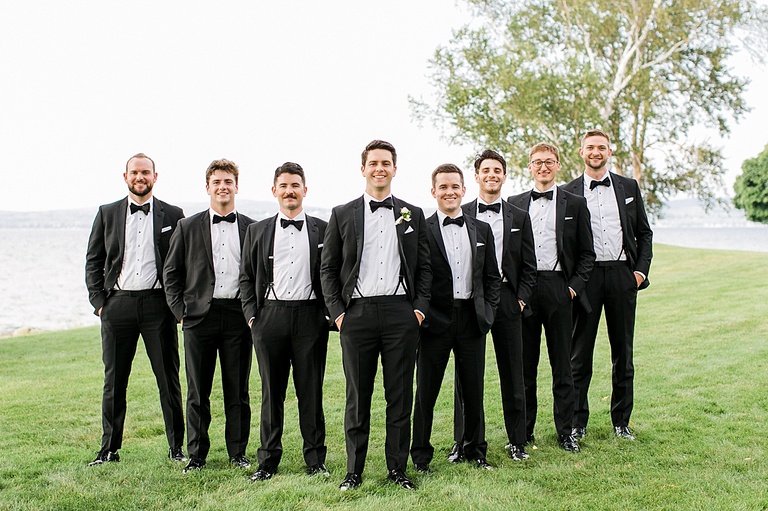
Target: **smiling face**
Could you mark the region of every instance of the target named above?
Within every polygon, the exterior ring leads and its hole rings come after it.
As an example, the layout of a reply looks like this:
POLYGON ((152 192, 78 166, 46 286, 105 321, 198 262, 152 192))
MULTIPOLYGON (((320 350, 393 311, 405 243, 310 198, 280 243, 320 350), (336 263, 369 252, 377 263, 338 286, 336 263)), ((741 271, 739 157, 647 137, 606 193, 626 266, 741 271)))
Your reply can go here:
POLYGON ((281 212, 290 218, 292 218, 301 212, 302 208, 303 199, 306 195, 308 189, 304 185, 300 175, 284 172, 275 179, 275 183, 272 188, 273 195, 278 201, 281 212))
POLYGON ((365 164, 361 168, 362 174, 366 180, 366 192, 373 197, 377 199, 382 199, 390 194, 391 182, 396 173, 396 167, 393 161, 392 153, 384 149, 373 149, 368 152, 365 164))
POLYGON ((475 174, 475 179, 479 186, 480 194, 483 200, 489 201, 486 197, 492 197, 494 201, 500 195, 502 186, 506 180, 506 175, 501 163, 495 159, 486 159, 481 162, 475 174))
POLYGON ((462 180, 461 174, 454 172, 443 172, 435 175, 433 187, 431 190, 432 196, 437 199, 438 209, 443 213, 451 217, 455 217, 460 210, 462 198, 464 197, 466 190, 462 180))
POLYGON ((560 168, 560 163, 554 153, 550 151, 543 150, 532 153, 530 157, 530 161, 528 167, 535 182, 535 187, 541 191, 545 191, 549 189, 553 183, 557 172, 560 168))
POLYGON ((150 198, 153 186, 157 178, 152 161, 147 158, 137 157, 130 160, 127 164, 124 179, 127 185, 132 199, 136 202, 140 204, 144 202, 150 198))
POLYGON ((585 164, 585 170, 591 177, 595 178, 602 177, 609 160, 612 153, 610 146, 609 140, 602 136, 598 135, 595 135, 584 138, 578 151, 585 164))
POLYGON ((218 213, 224 215, 234 210, 235 206, 235 196, 238 192, 238 186, 234 174, 221 170, 215 170, 209 176, 206 186, 207 194, 211 197, 210 202, 211 208, 218 213))

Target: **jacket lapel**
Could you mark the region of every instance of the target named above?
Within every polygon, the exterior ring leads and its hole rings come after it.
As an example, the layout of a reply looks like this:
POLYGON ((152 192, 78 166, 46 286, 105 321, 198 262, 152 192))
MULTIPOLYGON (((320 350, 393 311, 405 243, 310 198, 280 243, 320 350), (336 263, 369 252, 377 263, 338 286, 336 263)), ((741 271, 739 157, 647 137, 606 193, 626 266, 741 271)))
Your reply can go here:
POLYGON ((201 232, 202 238, 204 243, 205 251, 209 264, 210 268, 213 269, 212 241, 211 236, 210 217, 210 213, 207 209, 202 216, 201 214, 201 219, 199 225, 201 232))
POLYGON ((362 196, 355 202, 353 209, 353 218, 357 245, 356 264, 357 269, 360 266, 364 242, 364 226, 365 228, 364 219, 364 212, 365 202, 362 196))
POLYGON ((124 255, 125 243, 125 238, 126 218, 128 206, 128 198, 120 202, 114 212, 115 217, 114 219, 115 225, 122 226, 117 232, 119 251, 122 260, 124 255))
POLYGON ((564 194, 558 190, 557 196, 556 213, 556 237, 558 261, 563 249, 563 236, 567 202, 564 194))
POLYGON ((428 227, 437 243, 443 258, 450 267, 450 263, 448 259, 445 246, 440 227, 437 213, 436 212, 428 218, 427 223, 428 227))
POLYGON ((314 279, 319 250, 318 229, 314 219, 309 216, 305 216, 306 220, 305 223, 307 230, 309 242, 310 272, 310 278, 314 279))

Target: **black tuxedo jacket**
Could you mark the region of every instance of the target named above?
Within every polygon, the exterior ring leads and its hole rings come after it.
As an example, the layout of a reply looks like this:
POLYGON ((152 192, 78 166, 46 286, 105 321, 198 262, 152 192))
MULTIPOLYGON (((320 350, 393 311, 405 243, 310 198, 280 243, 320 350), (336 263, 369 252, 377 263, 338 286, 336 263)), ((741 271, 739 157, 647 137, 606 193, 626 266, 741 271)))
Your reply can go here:
MULTIPOLYGON (((513 295, 527 303, 530 301, 532 291, 537 282, 536 271, 536 260, 533 234, 530 219, 528 212, 510 204, 502 199, 501 213, 503 218, 503 243, 501 267, 503 275, 509 282, 501 284, 510 286, 513 295)), ((477 199, 461 206, 465 215, 475 218, 477 213, 477 199)), ((511 308, 515 311, 520 309, 516 307, 511 308)))
MULTIPOLYGON (((264 303, 272 276, 274 248, 274 237, 278 215, 269 218, 250 225, 247 230, 242 257, 240 271, 240 294, 243 305, 243 310, 246 320, 256 317, 257 313, 264 303)), ((327 223, 321 219, 306 215, 305 228, 309 238, 310 274, 314 293, 321 302, 323 297, 320 280, 320 260, 327 223)))
MULTIPOLYGON (((573 289, 585 310, 589 312, 591 308, 586 298, 584 290, 594 265, 595 257, 590 215, 586 200, 583 196, 578 196, 558 188, 556 200, 556 240, 559 263, 569 286, 573 289)), ((508 198, 508 202, 528 212, 531 199, 531 190, 508 198)))
MULTIPOLYGON (((367 205, 362 196, 346 204, 333 208, 324 239, 324 246, 321 258, 321 280, 324 298, 331 320, 335 320, 347 309, 357 282, 363 248, 364 224, 364 209, 367 205)), ((396 225, 396 229, 402 274, 405 281, 407 295, 414 308, 427 315, 428 313, 432 275, 429 258, 429 243, 427 237, 425 218, 422 210, 393 196, 393 223, 401 216, 400 210, 405 206, 411 213, 411 219, 396 225)))
MULTIPOLYGON (((472 253, 472 282, 473 288, 472 297, 480 331, 484 334, 489 331, 493 323, 500 295, 501 279, 495 254, 494 238, 490 226, 486 223, 465 215, 465 224, 472 253)), ((448 328, 452 319, 453 307, 453 277, 444 242, 437 212, 427 219, 428 235, 433 275, 431 290, 430 313, 423 327, 432 334, 440 334, 448 328)))
MULTIPOLYGON (((645 210, 638 182, 632 179, 611 172, 611 180, 616 198, 623 235, 623 248, 632 269, 643 274, 647 277, 638 289, 644 289, 650 285, 648 278, 652 256, 652 242, 653 234, 645 210)), ((583 174, 561 188, 576 195, 584 197, 584 179, 583 174)))
MULTIPOLYGON (((177 320, 184 320, 184 326, 192 327, 201 322, 209 311, 215 286, 215 282, 209 209, 181 221, 171 239, 169 252, 164 268, 164 284, 167 302, 177 320)), ((241 251, 248 225, 254 223, 252 219, 238 212, 237 219, 241 251)))
MULTIPOLYGON (((94 314, 103 306, 114 287, 121 272, 124 254, 126 214, 128 207, 127 197, 113 203, 100 206, 94 222, 89 239, 86 257, 85 278, 90 302, 94 308, 94 314)), ((178 221, 184 217, 183 211, 178 207, 168 204, 153 197, 154 248, 158 279, 163 282, 163 265, 168 252, 171 236, 177 225, 178 221)))

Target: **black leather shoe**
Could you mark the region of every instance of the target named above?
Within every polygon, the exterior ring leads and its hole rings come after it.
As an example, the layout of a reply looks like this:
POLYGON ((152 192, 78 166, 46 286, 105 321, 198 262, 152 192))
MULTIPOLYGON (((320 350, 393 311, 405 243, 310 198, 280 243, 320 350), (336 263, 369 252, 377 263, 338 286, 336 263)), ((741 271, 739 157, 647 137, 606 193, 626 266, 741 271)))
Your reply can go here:
POLYGON ((256 471, 250 477, 250 481, 254 482, 259 481, 265 481, 271 479, 277 471, 277 467, 268 467, 264 465, 260 465, 256 471))
POLYGON ((192 456, 187 464, 183 470, 183 473, 187 473, 195 471, 200 471, 206 464, 205 460, 194 456, 192 456))
POLYGON ((459 443, 454 443, 450 453, 448 454, 447 458, 450 463, 461 463, 467 461, 464 453, 463 448, 459 443))
POLYGON ((470 463, 477 467, 477 468, 487 470, 492 470, 495 468, 484 458, 478 458, 470 461, 470 463))
POLYGON ((430 473, 431 471, 429 465, 430 464, 425 462, 422 462, 418 463, 414 463, 414 468, 416 472, 421 473, 430 473))
POLYGON ((615 426, 614 429, 616 436, 628 440, 635 440, 635 437, 631 431, 627 426, 615 426))
POLYGON ((396 484, 407 490, 415 490, 416 488, 415 484, 407 477, 402 469, 397 468, 389 471, 388 476, 391 481, 396 484))
POLYGON ((508 444, 505 448, 507 451, 510 458, 515 461, 521 461, 529 458, 529 454, 524 450, 524 444, 512 445, 514 444, 508 444))
POLYGON ((573 436, 577 441, 583 439, 586 435, 586 428, 584 427, 573 427, 571 431, 571 436, 573 436))
POLYGON ((558 442, 561 448, 566 451, 576 453, 580 452, 577 440, 571 435, 559 435, 558 442))
POLYGON ((117 452, 107 451, 102 451, 97 454, 96 458, 92 462, 88 463, 88 466, 96 466, 111 462, 119 462, 120 458, 117 452))
POLYGON ((181 447, 170 447, 169 450, 169 460, 176 462, 183 462, 188 461, 181 447))
POLYGON ((229 460, 230 464, 237 466, 235 467, 246 469, 251 467, 251 463, 247 457, 242 453, 238 453, 237 455, 231 456, 229 460))
POLYGON ((313 465, 307 468, 307 474, 311 476, 320 475, 327 477, 331 475, 324 463, 313 465))
POLYGON ((340 491, 345 491, 358 488, 362 483, 362 478, 360 474, 352 473, 347 473, 344 480, 342 482, 339 487, 340 491))

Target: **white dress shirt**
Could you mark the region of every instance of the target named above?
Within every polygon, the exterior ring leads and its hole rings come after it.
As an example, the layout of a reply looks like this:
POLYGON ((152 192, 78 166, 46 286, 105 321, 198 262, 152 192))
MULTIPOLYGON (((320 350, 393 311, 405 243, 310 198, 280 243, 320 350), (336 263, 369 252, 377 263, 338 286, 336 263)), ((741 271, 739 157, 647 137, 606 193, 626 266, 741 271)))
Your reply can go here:
POLYGON ((538 271, 560 271, 561 269, 557 253, 556 228, 556 205, 558 189, 553 183, 551 188, 545 191, 553 190, 553 199, 540 198, 534 201, 531 197, 529 210, 533 231, 538 271))
POLYGON ((406 291, 400 281, 401 264, 400 260, 394 214, 392 209, 384 208, 378 208, 375 212, 371 212, 369 204, 371 200, 376 200, 366 193, 364 197, 364 240, 359 273, 356 287, 353 293, 353 298, 395 295, 404 295, 406 291))
POLYGON ((603 176, 596 180, 584 173, 584 191, 591 217, 591 225, 594 243, 594 250, 596 254, 596 261, 607 261, 626 260, 626 255, 623 251, 623 234, 615 192, 613 188, 614 184, 610 178, 610 173, 606 170, 603 176), (590 191, 590 183, 594 181, 602 181, 607 175, 612 185, 608 187, 600 185, 590 191))
MULTIPOLYGON (((466 224, 459 226, 455 224, 443 225, 443 222, 447 215, 438 210, 437 214, 442 237, 452 275, 453 289, 452 299, 471 299, 473 289, 472 282, 472 251, 466 224)), ((460 212, 455 218, 462 216, 460 212)))
POLYGON ((222 216, 209 209, 209 219, 211 231, 212 253, 215 278, 215 285, 213 298, 220 299, 230 299, 238 297, 239 287, 239 271, 241 255, 238 221, 230 222, 222 221, 213 225, 213 215, 222 216))
POLYGON ((145 215, 141 210, 131 214, 130 204, 139 205, 128 197, 128 206, 126 214, 124 251, 121 272, 116 284, 117 289, 134 291, 160 288, 155 257, 153 218, 153 199, 149 198, 150 211, 145 215))
POLYGON ((310 265, 310 251, 308 229, 306 222, 306 214, 302 211, 293 220, 304 222, 301 231, 292 225, 282 228, 281 219, 290 220, 283 212, 278 214, 275 227, 273 251, 273 289, 268 292, 267 299, 288 300, 305 300, 314 299, 315 295, 312 287, 310 265))

